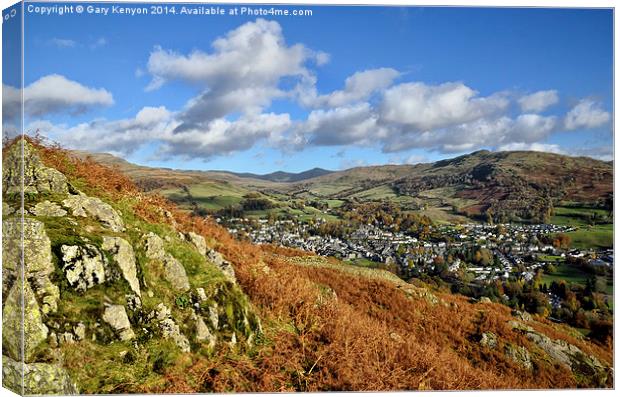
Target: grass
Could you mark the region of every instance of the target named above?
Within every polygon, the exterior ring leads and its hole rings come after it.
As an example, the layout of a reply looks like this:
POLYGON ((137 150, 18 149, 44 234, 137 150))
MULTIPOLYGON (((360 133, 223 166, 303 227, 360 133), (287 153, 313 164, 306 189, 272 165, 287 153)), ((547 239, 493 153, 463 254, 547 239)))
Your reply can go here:
POLYGON ((556 272, 552 274, 544 274, 542 278, 542 282, 550 285, 554 281, 558 282, 562 280, 567 282, 580 284, 585 285, 587 279, 590 275, 577 267, 564 263, 556 266, 556 272))
POLYGON ((605 224, 603 225, 598 225, 590 227, 584 227, 572 232, 566 233, 572 238, 572 247, 582 249, 603 248, 613 248, 613 224, 605 224))

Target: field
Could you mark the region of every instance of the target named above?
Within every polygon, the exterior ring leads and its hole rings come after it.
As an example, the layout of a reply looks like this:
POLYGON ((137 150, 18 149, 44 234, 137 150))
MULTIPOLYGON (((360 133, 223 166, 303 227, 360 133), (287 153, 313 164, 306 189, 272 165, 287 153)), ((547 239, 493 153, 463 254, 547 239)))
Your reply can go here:
POLYGON ((609 248, 613 246, 613 224, 610 223, 590 224, 590 217, 597 217, 601 218, 607 215, 606 210, 583 207, 556 207, 554 216, 550 220, 551 223, 559 225, 567 225, 577 227, 578 230, 568 233, 572 240, 572 246, 579 249, 598 248, 609 248))

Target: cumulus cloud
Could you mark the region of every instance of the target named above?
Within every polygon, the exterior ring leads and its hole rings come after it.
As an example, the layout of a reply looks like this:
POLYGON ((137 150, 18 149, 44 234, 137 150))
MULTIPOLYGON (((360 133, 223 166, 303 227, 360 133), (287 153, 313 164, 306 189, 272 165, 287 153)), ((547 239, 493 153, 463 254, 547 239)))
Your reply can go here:
POLYGON ((368 145, 380 141, 386 137, 388 132, 386 128, 380 125, 378 117, 368 103, 363 103, 326 110, 316 110, 311 112, 306 121, 301 128, 309 143, 313 145, 325 146, 354 144, 352 145, 368 145))
POLYGON ((266 140, 276 143, 283 139, 281 134, 292 126, 289 114, 279 114, 269 113, 256 115, 246 115, 234 121, 229 121, 225 119, 216 119, 201 128, 186 130, 172 134, 166 137, 157 154, 161 158, 179 157, 184 158, 197 158, 208 159, 215 156, 227 155, 239 151, 250 149, 259 141, 266 140))
MULTIPOLYGON (((57 74, 51 74, 43 77, 26 87, 23 93, 25 114, 32 116, 40 116, 52 113, 67 112, 74 114, 79 114, 98 106, 111 106, 114 102, 112 94, 103 88, 90 88, 57 74)), ((3 84, 3 113, 9 118, 17 117, 21 108, 21 96, 20 90, 3 84)))
POLYGON ((560 146, 556 144, 534 143, 513 142, 505 145, 500 146, 496 149, 499 151, 534 151, 547 152, 561 154, 567 154, 560 146))
POLYGON ((610 114, 602 109, 602 104, 589 99, 583 99, 569 111, 564 120, 564 125, 567 130, 574 130, 582 128, 589 129, 598 127, 608 122, 611 118, 610 114))
POLYGON ((525 112, 542 112, 550 106, 556 104, 559 100, 558 94, 556 90, 548 90, 544 91, 540 91, 527 95, 523 96, 517 100, 521 108, 525 112))
POLYGON ((479 97, 477 92, 464 84, 456 82, 451 82, 438 85, 429 85, 419 82, 400 84, 388 89, 385 93, 381 107, 381 117, 388 122, 405 125, 412 129, 421 131, 437 129, 471 121, 502 112, 507 108, 509 101, 506 96, 498 93, 487 97, 479 97))
POLYGON ((140 110, 133 118, 114 120, 97 119, 87 123, 81 123, 74 126, 58 125, 53 124, 48 121, 39 121, 29 124, 28 130, 39 130, 44 134, 70 148, 85 150, 93 152, 108 152, 118 155, 128 155, 139 149, 144 145, 154 141, 163 140, 172 135, 172 131, 178 123, 174 119, 173 114, 162 106, 160 107, 146 107, 140 110))
POLYGON ((305 64, 312 59, 318 64, 327 63, 328 57, 325 53, 315 52, 301 44, 287 45, 283 36, 281 27, 276 21, 258 20, 246 23, 215 40, 212 44, 213 51, 207 52, 198 50, 186 55, 156 47, 149 57, 147 70, 153 77, 146 90, 157 89, 170 80, 182 80, 202 88, 203 92, 188 102, 184 110, 178 116, 183 122, 178 131, 202 128, 212 121, 235 112, 256 114, 269 105, 273 99, 290 95, 279 87, 281 80, 285 78, 302 78, 311 74, 305 64))
POLYGON ((373 93, 381 91, 392 85, 393 81, 401 74, 393 68, 380 68, 357 72, 347 78, 343 90, 339 90, 325 95, 317 95, 313 86, 302 100, 308 105, 315 107, 338 107, 361 101, 367 100, 373 93))

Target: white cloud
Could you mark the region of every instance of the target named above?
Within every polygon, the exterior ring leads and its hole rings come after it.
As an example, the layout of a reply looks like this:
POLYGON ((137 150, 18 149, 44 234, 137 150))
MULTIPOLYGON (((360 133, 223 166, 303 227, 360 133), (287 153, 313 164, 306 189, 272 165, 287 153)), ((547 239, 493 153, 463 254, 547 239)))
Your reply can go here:
POLYGON ((105 37, 100 37, 90 44, 90 48, 93 49, 94 49, 105 46, 109 43, 105 37))
POLYGON ((178 156, 184 158, 198 158, 207 159, 215 156, 228 155, 235 152, 249 149, 254 146, 257 142, 266 140, 278 145, 283 138, 281 134, 290 128, 292 124, 288 114, 270 114, 246 115, 235 121, 229 121, 225 119, 216 119, 201 128, 192 129, 173 133, 166 137, 157 154, 159 157, 166 158, 178 156))
POLYGON ((351 144, 356 145, 367 145, 378 142, 385 138, 388 132, 386 128, 378 124, 378 116, 374 114, 371 107, 367 102, 349 106, 345 106, 327 110, 316 110, 311 112, 306 121, 301 128, 307 140, 310 144, 322 146, 351 144))
POLYGON ((539 91, 532 94, 526 95, 518 99, 518 102, 521 108, 525 112, 542 112, 550 106, 556 104, 559 100, 558 94, 556 90, 548 90, 544 91, 539 91))
POLYGON ((564 120, 564 127, 569 130, 574 130, 582 128, 589 129, 598 127, 608 122, 611 118, 610 114, 602 109, 602 105, 599 103, 589 99, 582 99, 578 104, 569 111, 564 120))
POLYGON ((147 69, 153 78, 146 90, 157 89, 170 80, 182 80, 201 87, 204 91, 196 97, 190 100, 178 117, 182 122, 179 131, 206 127, 209 122, 233 113, 258 114, 276 98, 280 98, 290 95, 279 87, 282 78, 295 78, 300 79, 312 75, 304 64, 313 58, 317 64, 326 63, 329 57, 324 53, 311 51, 302 44, 287 45, 283 36, 281 27, 276 21, 258 20, 246 23, 212 42, 213 52, 206 52, 198 50, 186 55, 156 47, 149 57, 147 69))
POLYGON ((499 151, 532 151, 547 152, 561 154, 567 154, 559 145, 555 144, 535 143, 514 142, 504 145, 500 146, 496 149, 499 151))
POLYGON ((56 38, 52 38, 50 41, 51 44, 59 48, 71 48, 76 46, 76 41, 70 39, 56 38))
POLYGON ((379 68, 357 72, 350 76, 345 81, 345 85, 343 90, 338 90, 326 95, 317 96, 315 88, 308 92, 304 102, 311 106, 320 107, 337 107, 342 106, 356 102, 367 100, 373 93, 383 90, 390 86, 400 73, 394 69, 388 68, 379 68))
POLYGON ((419 82, 399 84, 387 90, 381 105, 381 118, 387 122, 405 125, 414 130, 421 131, 442 128, 472 121, 504 111, 510 103, 504 94, 496 94, 486 97, 478 97, 476 91, 461 83, 450 82, 434 86, 419 82))
POLYGON ((133 118, 109 121, 104 119, 100 119, 85 123, 81 123, 71 127, 64 125, 55 125, 47 121, 40 121, 29 124, 28 130, 39 129, 42 133, 53 139, 58 141, 66 147, 94 152, 108 152, 119 155, 128 155, 139 149, 146 144, 160 140, 164 140, 172 135, 172 131, 178 124, 171 113, 164 106, 159 107, 146 107, 140 110, 133 118))
MULTIPOLYGON (((24 113, 31 116, 42 116, 50 113, 65 112, 76 114, 82 113, 94 107, 101 106, 111 106, 114 102, 112 94, 102 88, 91 88, 74 81, 68 79, 62 75, 52 74, 43 77, 24 88, 24 113)), ((3 85, 3 113, 9 118, 17 117, 21 108, 21 98, 19 89, 5 85, 3 85)))

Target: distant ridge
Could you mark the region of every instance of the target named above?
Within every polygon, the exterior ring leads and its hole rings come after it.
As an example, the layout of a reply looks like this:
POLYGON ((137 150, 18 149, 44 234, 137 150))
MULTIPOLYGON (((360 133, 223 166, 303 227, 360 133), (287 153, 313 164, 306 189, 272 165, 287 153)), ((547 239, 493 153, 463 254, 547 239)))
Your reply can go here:
POLYGON ((262 175, 250 173, 240 173, 228 172, 236 176, 244 178, 250 178, 276 182, 298 182, 313 178, 322 176, 334 173, 335 172, 316 167, 309 170, 298 173, 292 173, 280 171, 262 175))

